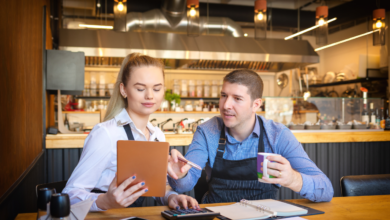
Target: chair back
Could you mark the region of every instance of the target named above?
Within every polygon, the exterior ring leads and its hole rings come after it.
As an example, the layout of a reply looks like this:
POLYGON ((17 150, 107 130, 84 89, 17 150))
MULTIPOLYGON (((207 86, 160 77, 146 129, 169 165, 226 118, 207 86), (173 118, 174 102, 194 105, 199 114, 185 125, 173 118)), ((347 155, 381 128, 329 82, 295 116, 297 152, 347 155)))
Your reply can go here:
POLYGON ((376 195, 383 195, 390 194, 390 174, 379 174, 377 175, 368 175, 346 176, 342 177, 340 181, 341 187, 341 192, 342 196, 353 196, 376 195))
POLYGON ((65 188, 67 181, 68 180, 64 180, 64 181, 55 182, 51 183, 40 184, 36 186, 36 197, 38 194, 38 190, 42 188, 54 188, 56 191, 56 193, 61 193, 64 188, 65 188))
POLYGON ((197 183, 194 188, 195 199, 197 200, 200 205, 202 201, 201 201, 204 195, 208 190, 208 183, 206 179, 206 177, 207 175, 205 170, 203 168, 202 173, 200 178, 199 178, 197 183))

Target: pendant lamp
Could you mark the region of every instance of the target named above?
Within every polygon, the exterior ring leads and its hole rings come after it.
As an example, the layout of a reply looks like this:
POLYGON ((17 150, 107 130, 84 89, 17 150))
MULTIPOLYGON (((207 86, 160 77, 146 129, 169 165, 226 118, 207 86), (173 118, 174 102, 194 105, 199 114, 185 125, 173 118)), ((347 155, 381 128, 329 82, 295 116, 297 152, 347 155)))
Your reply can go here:
POLYGON ((187 0, 187 35, 190 36, 198 36, 200 33, 199 11, 199 0, 187 0))
POLYGON ((318 27, 316 30, 316 44, 319 45, 326 45, 328 42, 327 37, 328 39, 328 7, 326 6, 320 6, 316 8, 316 25, 318 25, 318 27))
POLYGON ((377 9, 373 11, 373 16, 372 29, 375 30, 380 30, 373 34, 373 45, 385 45, 386 42, 385 37, 385 30, 386 26, 385 21, 385 13, 386 15, 385 9, 377 9))
POLYGON ((255 34, 255 38, 261 39, 265 39, 266 38, 267 26, 267 1, 265 0, 257 0, 255 1, 254 12, 254 20, 255 34))

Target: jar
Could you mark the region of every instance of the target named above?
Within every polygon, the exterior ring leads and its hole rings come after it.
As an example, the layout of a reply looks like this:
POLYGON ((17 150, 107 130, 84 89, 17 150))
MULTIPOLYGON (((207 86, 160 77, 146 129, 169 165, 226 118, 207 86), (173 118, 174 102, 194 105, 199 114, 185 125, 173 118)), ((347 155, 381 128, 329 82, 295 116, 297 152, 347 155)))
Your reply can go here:
POLYGON ((196 91, 196 97, 202 97, 203 95, 203 85, 202 80, 197 80, 196 91))
POLYGON ((179 95, 180 93, 180 87, 179 80, 175 79, 173 81, 173 86, 172 93, 177 94, 179 95))
POLYGON ((216 98, 214 97, 218 97, 218 90, 219 86, 218 85, 218 81, 214 80, 212 81, 211 92, 211 97, 216 98))
POLYGON ((193 80, 189 80, 188 91, 188 96, 191 97, 195 97, 195 81, 193 80))
POLYGON ((206 80, 204 82, 204 97, 210 97, 210 81, 206 80))
POLYGON ((105 84, 99 84, 99 96, 105 96, 105 84))
POLYGON ((83 96, 90 96, 90 85, 89 84, 86 84, 84 85, 83 96))
POLYGON ((97 84, 91 84, 90 87, 90 95, 93 96, 97 96, 97 84))
POLYGON ((109 95, 112 96, 113 95, 114 85, 116 84, 114 84, 110 83, 112 84, 107 84, 109 95))
POLYGON ((186 97, 188 96, 188 92, 187 87, 188 87, 187 82, 187 80, 182 80, 181 83, 181 97, 186 97))
POLYGON ((220 97, 223 85, 223 81, 222 79, 219 83, 219 91, 218 96, 220 97))

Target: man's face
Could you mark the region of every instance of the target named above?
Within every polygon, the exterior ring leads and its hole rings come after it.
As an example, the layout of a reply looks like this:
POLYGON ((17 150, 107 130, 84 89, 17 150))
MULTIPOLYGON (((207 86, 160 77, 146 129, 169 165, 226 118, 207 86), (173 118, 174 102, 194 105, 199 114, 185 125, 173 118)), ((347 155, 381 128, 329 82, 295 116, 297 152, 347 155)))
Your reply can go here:
POLYGON ((223 120, 226 127, 231 128, 235 128, 239 129, 242 125, 246 126, 250 122, 251 118, 256 111, 261 105, 261 99, 252 100, 248 92, 248 87, 238 84, 234 83, 224 82, 221 93, 221 97, 219 101, 219 106, 221 115, 223 120))

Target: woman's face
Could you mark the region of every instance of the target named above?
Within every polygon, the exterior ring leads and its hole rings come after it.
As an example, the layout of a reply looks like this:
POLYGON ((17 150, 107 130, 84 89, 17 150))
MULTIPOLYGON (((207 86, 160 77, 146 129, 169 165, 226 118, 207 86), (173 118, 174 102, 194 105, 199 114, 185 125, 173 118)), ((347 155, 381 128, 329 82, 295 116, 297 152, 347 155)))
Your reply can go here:
POLYGON ((160 106, 164 98, 164 80, 162 70, 161 68, 152 66, 141 67, 135 68, 131 74, 130 78, 125 87, 122 82, 120 86, 121 94, 127 96, 128 108, 132 111, 140 115, 149 115, 156 111, 160 106))

